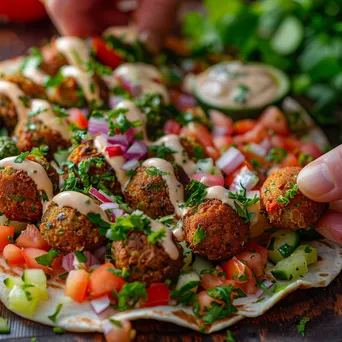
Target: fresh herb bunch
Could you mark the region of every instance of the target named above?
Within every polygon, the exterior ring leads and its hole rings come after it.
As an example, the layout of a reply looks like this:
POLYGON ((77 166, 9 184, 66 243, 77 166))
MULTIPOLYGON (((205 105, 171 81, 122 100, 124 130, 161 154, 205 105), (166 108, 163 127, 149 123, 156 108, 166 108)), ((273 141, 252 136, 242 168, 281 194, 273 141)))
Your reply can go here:
POLYGON ((304 1, 292 0, 257 0, 252 3, 242 0, 223 1, 219 0, 203 0, 207 14, 196 12, 187 13, 183 26, 183 32, 189 39, 194 55, 201 58, 209 54, 227 53, 247 61, 259 60, 277 67, 283 70, 291 76, 293 95, 305 95, 315 102, 311 112, 318 122, 323 124, 331 122, 333 118, 333 113, 338 103, 341 103, 342 81, 342 23, 340 19, 342 14, 342 3, 338 0, 308 0, 304 1))

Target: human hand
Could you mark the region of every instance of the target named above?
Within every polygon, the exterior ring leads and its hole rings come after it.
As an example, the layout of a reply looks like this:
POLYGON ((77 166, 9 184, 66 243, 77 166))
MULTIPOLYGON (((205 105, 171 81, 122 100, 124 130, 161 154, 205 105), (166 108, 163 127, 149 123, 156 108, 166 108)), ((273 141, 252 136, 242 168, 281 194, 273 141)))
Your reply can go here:
POLYGON ((328 211, 323 216, 316 224, 316 229, 321 235, 342 245, 342 144, 314 161, 305 167, 298 175, 297 182, 299 189, 303 194, 309 198, 318 202, 329 202, 330 206, 328 211))
MULTIPOLYGON (((89 36, 100 33, 110 26, 117 26, 127 24, 129 16, 129 13, 122 13, 117 7, 118 0, 42 0, 52 20, 61 34, 66 35, 89 36)), ((139 39, 145 43, 152 52, 156 52, 160 47, 163 39, 171 30, 176 19, 177 13, 181 0, 138 0, 139 5, 136 14, 137 27, 139 32, 139 39)))

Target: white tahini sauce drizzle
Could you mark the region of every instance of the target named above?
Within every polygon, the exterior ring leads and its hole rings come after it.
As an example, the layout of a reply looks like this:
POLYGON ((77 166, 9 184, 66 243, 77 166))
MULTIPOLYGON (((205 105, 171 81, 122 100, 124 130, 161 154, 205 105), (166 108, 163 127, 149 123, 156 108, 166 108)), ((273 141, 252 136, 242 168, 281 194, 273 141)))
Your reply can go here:
POLYGON ((34 66, 30 65, 26 65, 22 72, 23 75, 39 85, 43 85, 47 76, 47 74, 42 71, 38 68, 34 66))
POLYGON ((64 118, 59 118, 53 111, 50 103, 44 100, 34 99, 31 103, 31 111, 36 113, 39 109, 43 111, 36 116, 41 121, 47 126, 61 135, 63 139, 67 140, 71 140, 71 134, 69 130, 68 124, 64 118))
POLYGON ((56 203, 60 207, 70 207, 75 209, 82 214, 86 216, 91 213, 99 214, 104 221, 110 222, 107 216, 103 210, 93 200, 87 196, 79 192, 70 191, 66 191, 60 193, 53 197, 52 202, 56 203))
POLYGON ((77 37, 60 37, 56 39, 55 44, 58 51, 65 56, 69 64, 77 66, 81 68, 85 67, 84 63, 90 60, 90 50, 86 43, 81 39, 77 37))
POLYGON ((147 160, 141 165, 147 168, 151 167, 155 167, 167 174, 161 176, 166 183, 169 193, 170 201, 174 207, 176 215, 181 217, 184 211, 178 206, 184 203, 184 190, 183 186, 177 179, 175 175, 173 167, 170 163, 165 160, 158 158, 152 158, 147 160))
POLYGON ((151 224, 150 226, 152 231, 154 232, 164 228, 166 235, 166 236, 162 238, 162 246, 166 252, 172 260, 177 260, 179 256, 179 252, 172 238, 172 232, 160 222, 154 220, 150 220, 151 224))
MULTIPOLYGON (((25 160, 21 163, 15 163, 14 161, 17 157, 9 157, 0 161, 0 168, 9 166, 16 170, 24 170, 37 186, 37 190, 45 192, 50 201, 53 197, 53 187, 52 183, 47 174, 45 170, 40 164, 30 160, 25 160)), ((42 202, 44 204, 43 199, 42 202)))
POLYGON ((102 135, 98 135, 94 140, 94 144, 98 152, 102 153, 102 154, 105 158, 108 164, 112 167, 115 172, 116 177, 118 182, 120 183, 123 192, 129 180, 129 178, 124 170, 122 170, 122 167, 125 162, 125 160, 123 156, 118 156, 110 157, 106 151, 106 147, 111 145, 107 142, 107 139, 102 135))
POLYGON ((142 122, 142 125, 135 128, 136 133, 137 132, 142 132, 143 134, 143 138, 146 142, 148 139, 147 140, 146 127, 146 118, 145 116, 132 101, 124 100, 120 102, 119 102, 115 108, 125 108, 128 110, 125 114, 125 115, 128 120, 128 121, 133 122, 138 120, 142 122))
POLYGON ((207 193, 205 197, 205 199, 216 199, 220 200, 224 203, 228 204, 230 206, 235 209, 234 204, 234 200, 229 198, 228 197, 229 190, 228 190, 221 186, 214 186, 207 188, 207 193))
POLYGON ((24 106, 24 104, 20 98, 25 97, 25 93, 14 83, 6 81, 0 80, 0 94, 4 94, 3 95, 8 97, 14 105, 18 116, 18 121, 22 120, 23 119, 27 116, 28 109, 24 106))
POLYGON ((184 239, 184 235, 185 235, 183 227, 183 222, 181 218, 177 223, 176 227, 172 230, 173 235, 175 236, 178 241, 183 241, 184 239))
POLYGON ((77 67, 73 66, 63 66, 60 70, 64 77, 69 77, 74 78, 82 90, 86 99, 88 103, 93 102, 97 105, 102 105, 102 100, 100 96, 100 90, 98 84, 94 82, 93 78, 86 72, 77 67))
POLYGON ((176 152, 172 154, 174 158, 176 163, 182 166, 185 171, 189 176, 193 174, 195 172, 196 168, 196 164, 189 157, 187 152, 182 145, 180 141, 180 137, 178 135, 170 134, 171 135, 166 135, 155 142, 153 145, 160 145, 164 144, 167 147, 176 152))
POLYGON ((138 35, 137 30, 135 26, 117 26, 113 27, 110 27, 105 30, 103 34, 104 37, 111 36, 113 36, 120 39, 125 43, 127 44, 131 44, 137 41, 138 39, 138 35))

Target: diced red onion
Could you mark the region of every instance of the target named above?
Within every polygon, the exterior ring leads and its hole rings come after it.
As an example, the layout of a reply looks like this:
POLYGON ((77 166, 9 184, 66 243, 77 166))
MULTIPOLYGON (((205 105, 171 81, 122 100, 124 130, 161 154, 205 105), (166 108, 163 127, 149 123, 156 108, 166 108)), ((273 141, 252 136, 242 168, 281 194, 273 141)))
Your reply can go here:
POLYGON ((212 133, 213 137, 216 137, 225 136, 229 134, 229 131, 227 127, 221 126, 214 126, 213 132, 212 133))
POLYGON ((90 305, 97 315, 98 314, 102 312, 108 308, 110 304, 110 300, 108 296, 109 295, 106 295, 90 301, 90 305))
POLYGON ((181 111, 189 107, 195 107, 197 104, 195 97, 189 94, 182 93, 178 96, 177 100, 176 107, 179 111, 181 111))
POLYGON ((132 159, 136 159, 138 160, 143 158, 147 153, 147 146, 145 142, 141 140, 136 140, 128 149, 125 154, 125 159, 129 159, 128 160, 132 159))
POLYGON ((205 173, 197 173, 192 176, 192 178, 210 187, 213 186, 224 186, 224 179, 222 176, 218 175, 213 175, 205 173))
POLYGON ((163 128, 163 130, 166 135, 169 134, 174 134, 179 135, 181 127, 181 126, 177 121, 173 120, 168 120, 165 124, 163 128))
POLYGON ((115 209, 119 208, 119 205, 117 203, 111 202, 113 203, 104 203, 100 205, 100 207, 103 211, 111 209, 115 209))
POLYGON ((112 212, 115 217, 116 218, 124 215, 125 213, 125 211, 121 209, 113 209, 113 210, 112 212))
POLYGON ((270 139, 267 136, 266 138, 262 140, 262 141, 258 144, 266 150, 267 153, 272 147, 270 139))
POLYGON ((262 146, 259 144, 254 143, 250 143, 247 148, 248 152, 251 152, 261 157, 265 157, 268 151, 262 146))
POLYGON ((93 135, 100 134, 98 133, 108 134, 109 130, 108 125, 104 118, 96 118, 92 117, 89 119, 88 126, 88 132, 93 135))
POLYGON ((126 171, 135 170, 138 166, 139 168, 139 161, 136 159, 133 159, 126 161, 121 168, 122 170, 126 171))
POLYGON ((230 147, 218 160, 217 158, 216 164, 218 167, 228 175, 229 174, 233 171, 245 160, 245 156, 237 149, 233 147, 230 147))
POLYGON ((123 101, 125 99, 121 96, 117 95, 114 95, 110 96, 108 101, 109 105, 110 108, 113 109, 117 106, 119 102, 123 101))
POLYGON ((74 270, 74 263, 73 265, 74 259, 74 254, 72 253, 66 254, 68 255, 63 256, 62 261, 62 266, 67 272, 71 272, 69 271, 74 270))
POLYGON ((258 183, 259 179, 252 171, 247 168, 249 167, 244 166, 238 173, 235 177, 232 183, 229 188, 231 192, 235 192, 239 190, 242 190, 242 186, 248 191, 252 189, 258 183))
POLYGON ((113 328, 113 324, 109 321, 108 320, 103 324, 102 328, 103 327, 104 334, 107 335, 113 328))
POLYGON ((98 248, 93 251, 94 256, 101 262, 104 262, 106 254, 107 254, 107 250, 105 246, 102 246, 98 248))
POLYGON ((108 136, 107 141, 111 144, 118 144, 125 147, 127 149, 129 145, 129 137, 125 134, 120 134, 118 135, 112 136, 108 136))
POLYGON ((132 84, 127 80, 123 77, 119 77, 119 79, 121 83, 123 88, 127 91, 134 97, 136 97, 140 95, 142 91, 142 88, 140 84, 132 84))
POLYGON ((117 144, 115 145, 111 145, 106 147, 105 150, 108 154, 109 158, 110 157, 122 156, 124 153, 126 149, 124 146, 117 144))
POLYGON ((101 202, 104 203, 113 203, 113 200, 106 194, 100 190, 98 190, 92 187, 89 191, 90 194, 101 202))
POLYGON ((100 262, 91 252, 87 251, 83 251, 84 256, 87 258, 87 261, 83 263, 80 263, 76 257, 75 257, 74 253, 69 253, 74 255, 73 263, 74 269, 79 265, 82 264, 87 268, 93 265, 100 264, 100 262))

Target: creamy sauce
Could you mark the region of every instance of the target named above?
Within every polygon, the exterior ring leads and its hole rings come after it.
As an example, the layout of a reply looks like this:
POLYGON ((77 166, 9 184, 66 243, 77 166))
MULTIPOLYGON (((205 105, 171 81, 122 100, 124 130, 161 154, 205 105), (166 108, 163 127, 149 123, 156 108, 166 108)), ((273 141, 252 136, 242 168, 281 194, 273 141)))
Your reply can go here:
POLYGON ((197 76, 196 89, 197 94, 206 102, 215 106, 244 108, 247 107, 256 107, 266 105, 272 102, 277 96, 279 92, 279 88, 273 76, 269 70, 262 66, 258 65, 244 65, 239 62, 233 63, 229 62, 227 63, 223 62, 213 66, 197 76))
MULTIPOLYGON (((45 192, 50 201, 53 197, 53 187, 52 183, 47 174, 45 170, 40 164, 30 160, 25 160, 21 163, 15 163, 14 161, 17 157, 9 157, 0 161, 0 168, 9 166, 16 170, 21 170, 25 171, 32 180, 36 184, 37 190, 45 192)), ((42 199, 43 205, 45 203, 42 199)))
POLYGON ((180 137, 177 135, 171 134, 163 137, 156 141, 153 145, 160 145, 164 144, 167 147, 176 152, 172 154, 174 158, 176 163, 182 166, 185 171, 189 176, 193 174, 194 173, 196 169, 196 165, 189 157, 186 150, 185 150, 180 141, 180 137))
POLYGON ((178 241, 183 241, 185 235, 183 227, 183 221, 180 219, 177 223, 177 224, 175 228, 172 232, 175 237, 177 240, 178 241))
POLYGON ((103 210, 93 200, 87 196, 79 192, 70 191, 66 191, 60 193, 53 197, 52 202, 56 203, 60 207, 70 207, 75 209, 82 214, 86 216, 91 213, 99 214, 104 221, 110 222, 107 216, 103 210))
POLYGON ((37 115, 37 118, 47 126, 61 135, 63 139, 67 140, 71 140, 71 134, 67 123, 65 118, 60 118, 54 114, 51 106, 48 102, 44 100, 34 99, 31 103, 31 111, 36 112, 39 110, 43 111, 37 115))
POLYGON ((129 178, 124 170, 122 170, 122 167, 125 162, 125 160, 123 156, 118 156, 110 157, 106 151, 106 147, 111 145, 107 142, 107 139, 102 135, 98 135, 94 140, 94 144, 98 152, 100 152, 105 158, 107 162, 113 169, 115 171, 116 177, 121 186, 123 192, 129 180, 129 178))
POLYGON ((147 168, 151 167, 155 167, 162 171, 168 173, 161 176, 166 183, 168 189, 170 200, 175 210, 176 215, 181 217, 184 211, 178 206, 184 203, 184 190, 183 186, 177 179, 174 172, 173 166, 168 162, 162 159, 156 158, 147 159, 147 160, 141 165, 147 168))
POLYGON ((28 108, 25 107, 24 104, 20 98, 25 97, 25 93, 14 83, 13 83, 6 81, 0 80, 0 94, 2 94, 10 99, 13 104, 14 104, 18 118, 18 122, 19 121, 25 118, 26 118, 28 112, 28 108))
POLYGON ((121 78, 128 82, 131 86, 135 86, 140 87, 140 93, 157 93, 161 95, 166 103, 170 102, 169 101, 169 96, 166 87, 160 83, 162 79, 162 76, 158 69, 152 65, 147 64, 143 63, 124 63, 117 68, 114 72, 114 75, 119 78, 121 78))
POLYGON ((229 198, 228 197, 229 190, 228 190, 221 186, 215 186, 207 188, 207 193, 205 197, 205 199, 217 199, 230 206, 235 209, 234 204, 234 200, 229 198))
POLYGON ((79 86, 82 90, 85 97, 88 103, 94 102, 98 106, 102 105, 102 100, 100 96, 100 90, 98 84, 94 82, 93 78, 86 72, 74 66, 64 66, 60 69, 63 77, 70 77, 75 79, 79 86))
POLYGON ((119 102, 115 108, 125 108, 129 110, 125 113, 125 115, 128 120, 128 121, 133 122, 138 120, 142 122, 142 125, 135 128, 136 133, 137 132, 142 132, 143 134, 144 140, 147 140, 146 127, 146 118, 145 116, 132 101, 124 100, 120 102, 119 102))
POLYGON ((47 76, 47 74, 42 71, 34 66, 27 65, 22 72, 23 75, 31 80, 36 83, 40 85, 44 85, 45 80, 47 76))
POLYGON ((160 222, 154 220, 150 220, 151 223, 150 227, 153 232, 158 231, 161 229, 165 229, 166 236, 162 238, 162 246, 166 252, 172 260, 177 260, 179 256, 179 252, 172 238, 172 232, 160 222))
POLYGON ((84 63, 90 60, 90 50, 86 43, 81 39, 77 37, 60 37, 56 39, 55 44, 58 51, 65 56, 69 64, 84 68, 84 63))
POLYGON ((135 26, 116 26, 114 27, 110 27, 104 31, 103 36, 107 37, 108 36, 113 36, 120 39, 125 43, 128 44, 132 44, 138 40, 138 33, 135 26))

